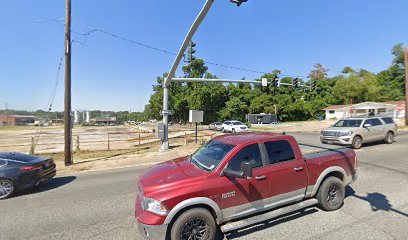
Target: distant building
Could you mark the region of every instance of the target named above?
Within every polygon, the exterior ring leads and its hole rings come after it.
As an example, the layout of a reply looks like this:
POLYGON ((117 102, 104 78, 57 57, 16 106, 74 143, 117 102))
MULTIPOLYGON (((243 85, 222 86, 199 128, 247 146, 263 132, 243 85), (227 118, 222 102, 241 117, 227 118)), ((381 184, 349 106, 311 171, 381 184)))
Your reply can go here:
POLYGON ((93 120, 92 122, 96 125, 101 125, 105 126, 110 125, 117 125, 119 122, 117 118, 115 117, 100 117, 96 118, 91 120, 93 120))
POLYGON ((34 124, 35 122, 40 120, 41 119, 35 116, 17 115, 12 115, 0 114, 0 126, 21 126, 30 124, 34 124))
POLYGON ((356 104, 350 105, 335 105, 329 106, 324 109, 326 112, 326 119, 341 119, 349 117, 357 117, 380 116, 386 116, 396 118, 405 118, 405 103, 401 101, 402 102, 367 102, 356 104))

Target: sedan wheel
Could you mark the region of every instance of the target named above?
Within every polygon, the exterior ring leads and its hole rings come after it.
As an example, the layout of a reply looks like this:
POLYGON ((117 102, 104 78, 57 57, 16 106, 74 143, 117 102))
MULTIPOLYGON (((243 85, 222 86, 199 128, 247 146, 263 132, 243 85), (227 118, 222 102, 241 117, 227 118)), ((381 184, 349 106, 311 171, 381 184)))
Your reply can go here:
POLYGON ((7 198, 12 195, 15 189, 13 182, 9 181, 11 180, 4 179, 0 179, 0 199, 3 199, 7 198))

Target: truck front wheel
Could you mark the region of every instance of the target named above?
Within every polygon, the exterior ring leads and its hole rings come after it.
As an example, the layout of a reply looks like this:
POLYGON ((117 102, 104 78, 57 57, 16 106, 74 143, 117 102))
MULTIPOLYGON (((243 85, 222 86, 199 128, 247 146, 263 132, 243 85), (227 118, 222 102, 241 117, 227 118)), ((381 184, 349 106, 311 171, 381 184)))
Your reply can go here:
POLYGON ((362 138, 359 136, 355 136, 352 141, 352 145, 351 145, 353 149, 360 149, 362 146, 362 138))
POLYGON ((318 201, 318 206, 322 209, 326 211, 333 211, 338 209, 343 205, 345 194, 345 188, 342 182, 339 178, 335 177, 328 177, 322 184, 319 189, 316 197, 318 201))
POLYGON ((205 209, 201 208, 195 208, 187 211, 181 214, 174 223, 171 230, 171 239, 174 240, 200 239, 201 240, 214 240, 215 238, 217 228, 213 217, 211 213, 205 209))

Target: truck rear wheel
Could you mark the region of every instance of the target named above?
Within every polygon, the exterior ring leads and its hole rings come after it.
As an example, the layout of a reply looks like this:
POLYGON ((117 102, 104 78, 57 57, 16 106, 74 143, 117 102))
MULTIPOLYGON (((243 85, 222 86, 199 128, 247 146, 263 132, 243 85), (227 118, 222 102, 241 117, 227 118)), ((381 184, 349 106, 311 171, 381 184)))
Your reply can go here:
POLYGON ((394 141, 394 133, 390 131, 386 134, 386 136, 384 140, 387 144, 392 144, 394 141))
POLYGON ((171 230, 171 239, 174 240, 200 239, 201 240, 214 240, 215 238, 217 226, 211 213, 205 209, 201 208, 195 208, 187 211, 181 214, 174 223, 171 230))
POLYGON ((343 205, 345 194, 345 188, 342 182, 339 178, 335 177, 328 177, 322 184, 319 189, 316 197, 318 201, 318 207, 326 211, 333 211, 338 209, 343 205))

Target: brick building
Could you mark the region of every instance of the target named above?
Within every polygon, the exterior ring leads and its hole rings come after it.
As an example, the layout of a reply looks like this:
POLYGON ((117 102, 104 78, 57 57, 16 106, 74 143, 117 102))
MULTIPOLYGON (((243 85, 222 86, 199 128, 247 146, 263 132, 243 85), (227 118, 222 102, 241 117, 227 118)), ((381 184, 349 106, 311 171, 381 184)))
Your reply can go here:
POLYGON ((0 114, 0 126, 21 126, 31 124, 38 120, 39 120, 39 118, 35 116, 17 115, 0 114))

